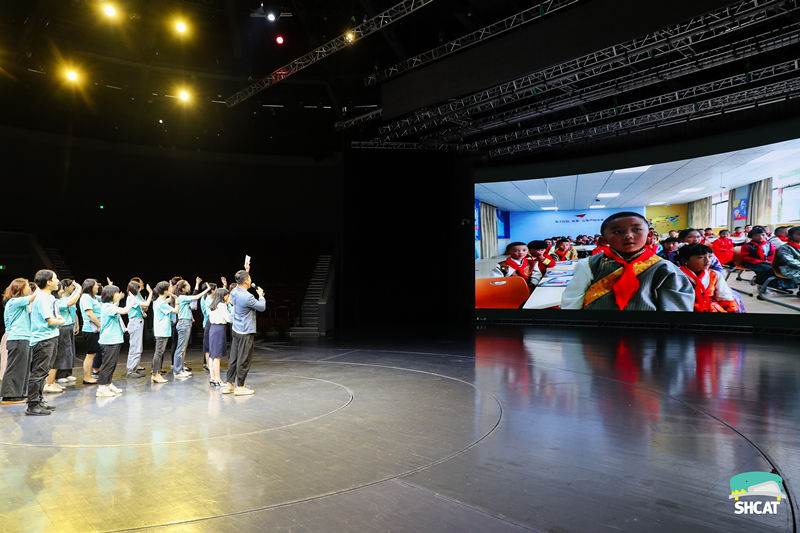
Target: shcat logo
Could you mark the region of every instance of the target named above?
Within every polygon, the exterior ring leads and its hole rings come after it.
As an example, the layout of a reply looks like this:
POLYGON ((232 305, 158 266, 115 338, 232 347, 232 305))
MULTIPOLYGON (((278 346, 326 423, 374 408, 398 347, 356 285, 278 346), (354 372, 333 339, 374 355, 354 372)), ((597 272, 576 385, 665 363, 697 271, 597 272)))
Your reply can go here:
POLYGON ((747 472, 733 476, 730 480, 731 493, 729 499, 735 499, 735 514, 776 514, 781 499, 786 497, 782 484, 782 479, 779 475, 767 472, 747 472), (756 496, 774 498, 774 501, 739 501, 741 497, 749 497, 756 496))

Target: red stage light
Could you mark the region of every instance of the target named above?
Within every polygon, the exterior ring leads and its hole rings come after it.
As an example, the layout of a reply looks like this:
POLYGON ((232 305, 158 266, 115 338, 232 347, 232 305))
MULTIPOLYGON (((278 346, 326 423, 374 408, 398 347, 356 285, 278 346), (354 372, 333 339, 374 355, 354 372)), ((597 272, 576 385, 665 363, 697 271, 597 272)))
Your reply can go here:
POLYGON ((277 44, 282 45, 284 44, 285 40, 283 36, 282 35, 278 35, 275 40, 277 44))

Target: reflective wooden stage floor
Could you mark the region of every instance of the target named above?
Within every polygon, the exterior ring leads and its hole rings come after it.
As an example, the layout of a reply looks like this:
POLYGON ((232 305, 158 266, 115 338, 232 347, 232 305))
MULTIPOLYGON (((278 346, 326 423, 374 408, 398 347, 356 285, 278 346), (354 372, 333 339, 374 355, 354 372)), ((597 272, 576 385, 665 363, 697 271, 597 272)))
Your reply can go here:
POLYGON ((125 392, 118 398, 95 398, 95 388, 78 385, 47 399, 58 408, 50 417, 24 417, 24 406, 4 406, 0 414, 0 531, 112 531, 146 529, 161 531, 370 531, 711 532, 792 531, 800 472, 800 352, 797 339, 674 332, 515 328, 480 331, 470 340, 343 343, 309 341, 259 343, 248 383, 257 391, 253 397, 234 397, 209 387, 196 351, 189 356, 196 375, 187 381, 157 385, 118 376, 115 382, 125 392), (776 515, 735 515, 728 480, 740 472, 770 471, 774 466, 782 477, 790 500, 782 499, 776 515))

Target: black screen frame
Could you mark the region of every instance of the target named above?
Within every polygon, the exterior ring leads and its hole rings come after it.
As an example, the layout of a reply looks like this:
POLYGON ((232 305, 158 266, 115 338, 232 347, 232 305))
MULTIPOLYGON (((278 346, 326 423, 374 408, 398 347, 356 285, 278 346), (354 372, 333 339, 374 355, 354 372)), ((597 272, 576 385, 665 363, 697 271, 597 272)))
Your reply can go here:
MULTIPOLYGON (((473 168, 472 189, 476 184, 519 180, 541 179, 663 163, 717 154, 800 138, 800 117, 711 136, 627 151, 622 151, 587 157, 500 166, 473 168)), ((735 329, 743 331, 778 331, 791 334, 800 334, 800 314, 749 313, 735 314, 676 312, 643 312, 570 310, 554 309, 474 309, 473 317, 476 323, 517 323, 526 324, 549 323, 598 326, 607 325, 618 327, 630 326, 687 328, 706 327, 716 329, 735 329)), ((792 304, 800 305, 798 296, 792 304)), ((471 252, 474 257, 474 239, 471 252)), ((472 288, 474 307, 474 282, 472 288)))

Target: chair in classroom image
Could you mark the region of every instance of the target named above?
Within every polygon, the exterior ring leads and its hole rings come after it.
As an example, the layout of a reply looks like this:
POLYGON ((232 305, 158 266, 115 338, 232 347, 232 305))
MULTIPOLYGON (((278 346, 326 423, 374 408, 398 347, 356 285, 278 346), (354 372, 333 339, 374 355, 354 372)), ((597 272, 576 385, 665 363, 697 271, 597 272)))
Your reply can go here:
MULTIPOLYGON (((780 301, 780 296, 777 295, 768 297, 766 294, 767 290, 771 288, 769 286, 772 281, 780 279, 789 279, 778 272, 781 265, 777 255, 772 265, 773 271, 773 275, 766 279, 764 283, 760 285, 758 290, 757 299, 765 301, 791 309, 800 311, 800 306, 790 304, 780 301)), ((780 289, 772 289, 782 293, 787 296, 795 296, 791 291, 787 291, 780 289)))
MULTIPOLYGON (((731 267, 725 266, 727 273, 725 278, 727 282, 733 272, 737 272, 736 280, 748 282, 752 280, 742 278, 742 274, 750 270, 743 265, 741 253, 741 246, 735 246, 733 250, 733 259, 735 266, 731 267)), ((731 286, 731 289, 743 294, 750 296, 755 296, 754 293, 745 291, 731 286)))
POLYGON ((476 287, 475 296, 476 308, 489 309, 516 309, 523 305, 530 295, 526 281, 522 277, 516 276, 501 278, 482 278, 476 279, 476 287))

